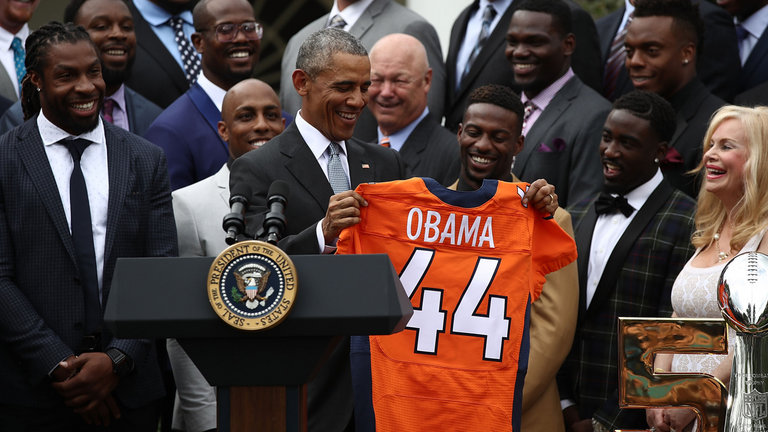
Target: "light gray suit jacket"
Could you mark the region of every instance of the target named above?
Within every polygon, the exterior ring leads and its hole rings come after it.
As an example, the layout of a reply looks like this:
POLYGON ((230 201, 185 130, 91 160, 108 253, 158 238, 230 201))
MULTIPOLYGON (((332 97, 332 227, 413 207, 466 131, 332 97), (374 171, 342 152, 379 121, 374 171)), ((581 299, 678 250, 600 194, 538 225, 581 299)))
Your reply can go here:
POLYGON ((523 149, 516 157, 513 171, 522 181, 530 182, 542 177, 556 186, 560 205, 566 207, 592 196, 601 189, 603 182, 602 167, 598 149, 604 124, 611 107, 608 101, 581 81, 577 76, 573 76, 560 90, 541 114, 526 135, 523 149))
POLYGON ((228 246, 225 241, 225 233, 222 227, 223 217, 230 211, 229 202, 229 170, 226 163, 216 174, 191 185, 177 190, 172 193, 174 214, 176 222, 180 256, 216 256, 228 246))
MULTIPOLYGON (((172 192, 173 206, 178 238, 180 256, 216 256, 228 246, 224 240, 225 236, 222 226, 222 219, 229 211, 229 169, 225 163, 218 172, 208 178, 172 192)), ((205 379, 175 339, 167 339, 167 349, 169 358, 177 385, 177 396, 173 416, 173 429, 206 430, 216 427, 216 397, 215 390, 205 379)))
MULTIPOLYGON (((429 64, 433 71, 433 79, 428 97, 429 111, 439 119, 443 116, 446 75, 440 43, 434 27, 422 17, 413 11, 390 0, 374 0, 350 29, 349 33, 357 37, 368 51, 383 36, 394 33, 405 33, 416 37, 426 48, 429 64)), ((294 89, 291 77, 294 70, 300 46, 309 35, 324 28, 330 16, 326 14, 306 26, 291 38, 285 48, 282 60, 280 91, 280 97, 283 109, 292 115, 296 114, 301 105, 301 99, 294 89)))

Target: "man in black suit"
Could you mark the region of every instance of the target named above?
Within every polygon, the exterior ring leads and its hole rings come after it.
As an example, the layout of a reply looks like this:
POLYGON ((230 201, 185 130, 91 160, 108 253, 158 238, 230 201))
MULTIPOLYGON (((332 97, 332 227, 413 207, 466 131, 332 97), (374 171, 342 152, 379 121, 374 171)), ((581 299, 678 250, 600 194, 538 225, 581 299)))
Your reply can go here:
MULTIPOLYGON (((135 91, 127 87, 124 83, 131 71, 135 56, 136 42, 132 16, 124 1, 120 0, 72 0, 65 9, 64 20, 84 27, 101 53, 102 65, 102 73, 106 86, 105 97, 113 101, 111 110, 101 110, 106 119, 116 125, 139 135, 143 134, 161 111, 159 107, 135 91)), ((23 123, 24 118, 19 100, 0 118, 0 135, 23 123)))
MULTIPOLYGON (((705 27, 700 46, 701 52, 697 61, 698 74, 703 83, 716 95, 725 100, 733 100, 740 86, 739 79, 741 66, 738 55, 736 31, 729 16, 722 8, 707 1, 691 0, 698 5, 700 15, 705 27)), ((602 55, 603 85, 603 94, 612 101, 634 89, 623 63, 623 44, 619 55, 619 68, 614 78, 608 79, 605 74, 606 63, 611 54, 612 43, 617 36, 628 25, 630 15, 634 10, 634 0, 625 0, 625 6, 595 21, 600 39, 600 51, 602 55), (605 88, 611 80, 612 92, 605 88)))
POLYGON ((185 76, 186 72, 182 65, 178 45, 174 39, 174 32, 168 21, 175 16, 181 19, 183 30, 188 42, 194 30, 191 11, 198 0, 126 0, 134 18, 135 28, 138 42, 135 61, 131 76, 127 83, 132 88, 164 109, 190 88, 190 83, 185 76))
POLYGON ((0 138, 0 258, 0 290, 4 298, 0 311, 0 431, 35 430, 57 431, 88 430, 132 431, 156 431, 163 386, 152 340, 116 338, 103 326, 103 309, 108 299, 116 261, 118 257, 173 256, 177 253, 176 238, 169 185, 163 151, 145 140, 101 120, 99 114, 105 91, 98 52, 85 31, 71 24, 51 23, 28 36, 27 75, 21 94, 25 104, 40 104, 27 109, 40 114, 0 138))
POLYGON ((738 50, 742 66, 741 77, 739 81, 739 92, 745 92, 760 85, 760 84, 768 81, 768 30, 768 0, 719 0, 718 4, 733 16, 739 38, 738 50))
POLYGON ((512 173, 522 180, 530 182, 542 177, 555 186, 558 191, 560 204, 565 208, 600 189, 600 162, 596 151, 599 132, 610 108, 608 101, 582 82, 572 69, 570 60, 577 42, 571 30, 571 10, 563 0, 524 0, 517 8, 513 15, 507 35, 506 57, 512 66, 516 81, 523 89, 521 98, 527 108, 522 127, 526 145, 516 157, 512 173))
MULTIPOLYGON (((360 206, 367 205, 362 197, 350 189, 363 182, 386 181, 405 178, 406 170, 398 153, 392 149, 351 139, 356 122, 367 102, 370 83, 370 64, 366 50, 355 37, 340 29, 328 28, 310 35, 300 47, 295 70, 292 75, 295 90, 302 97, 302 106, 293 123, 259 150, 243 155, 232 164, 230 178, 230 192, 251 190, 248 212, 248 232, 255 233, 262 225, 267 209, 268 189, 274 180, 282 180, 292 185, 286 211, 287 226, 279 246, 289 254, 315 254, 335 251, 335 243, 341 230, 359 222, 360 206)), ((349 339, 339 344, 314 381, 309 383, 308 410, 309 431, 341 431, 352 424, 352 392, 349 365, 349 339)))
POLYGON ((695 177, 687 173, 700 163, 702 156, 702 144, 710 116, 726 102, 709 92, 697 76, 696 63, 703 25, 695 6, 688 0, 636 0, 634 18, 629 26, 625 40, 627 56, 625 64, 635 89, 655 92, 670 102, 677 114, 677 129, 668 144, 668 150, 660 166, 665 177, 674 187, 695 198, 699 189, 699 183, 695 177))
POLYGON ((427 96, 432 84, 432 70, 429 65, 425 48, 414 36, 400 33, 386 35, 374 45, 370 52, 371 70, 371 83, 368 107, 378 122, 377 133, 370 137, 357 137, 369 141, 375 141, 382 145, 391 147, 399 152, 413 176, 430 177, 447 186, 454 182, 459 172, 459 148, 456 136, 440 125, 438 120, 427 108, 427 96))
MULTIPOLYGON (((504 53, 506 33, 513 13, 518 7, 522 0, 475 0, 472 4, 463 10, 454 22, 450 36, 450 43, 446 60, 447 88, 446 87, 445 127, 454 132, 458 131, 458 126, 462 119, 469 95, 473 89, 488 84, 497 84, 504 85, 519 91, 520 87, 515 84, 514 77, 510 72, 504 53), (493 5, 496 14, 488 38, 482 46, 470 67, 464 72, 469 53, 477 44, 482 13, 487 5, 493 5), (474 27, 475 31, 467 31, 474 27)), ((602 82, 600 64, 598 36, 593 19, 582 7, 572 0, 566 0, 572 11, 573 31, 578 41, 572 59, 574 72, 587 85, 596 89, 600 88, 602 82)))

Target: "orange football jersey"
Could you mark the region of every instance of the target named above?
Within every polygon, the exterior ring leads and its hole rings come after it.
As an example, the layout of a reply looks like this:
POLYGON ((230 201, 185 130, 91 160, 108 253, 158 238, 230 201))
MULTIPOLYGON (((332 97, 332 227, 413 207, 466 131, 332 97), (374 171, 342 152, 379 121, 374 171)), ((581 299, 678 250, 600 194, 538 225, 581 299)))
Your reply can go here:
POLYGON ((377 431, 473 430, 494 431, 519 430, 522 386, 527 367, 530 303, 538 297, 547 274, 563 267, 577 258, 574 241, 554 221, 520 204, 528 183, 511 183, 486 180, 478 191, 460 192, 445 189, 432 179, 413 178, 409 180, 361 185, 356 189, 369 203, 361 211, 361 222, 343 231, 338 242, 338 253, 388 253, 415 310, 405 330, 393 335, 370 337, 370 359, 373 409, 377 431))

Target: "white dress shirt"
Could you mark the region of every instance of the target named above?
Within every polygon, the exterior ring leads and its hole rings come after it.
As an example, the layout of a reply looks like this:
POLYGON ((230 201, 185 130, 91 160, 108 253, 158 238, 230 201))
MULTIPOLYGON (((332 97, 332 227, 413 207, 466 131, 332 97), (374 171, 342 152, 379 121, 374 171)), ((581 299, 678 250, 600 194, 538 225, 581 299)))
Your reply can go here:
MULTIPOLYGON (((306 121, 302 116, 301 110, 299 110, 295 118, 296 125, 302 137, 309 147, 326 177, 328 177, 328 170, 327 166, 330 155, 329 148, 330 140, 323 135, 320 131, 306 121)), ((316 232, 318 243, 320 253, 332 253, 335 249, 335 241, 333 245, 326 245, 320 220, 316 226, 316 232)), ((347 157, 346 143, 342 141, 338 143, 341 150, 339 154, 346 176, 349 180, 349 167, 347 157)))
POLYGON ((590 250, 587 277, 586 307, 589 307, 608 260, 614 248, 631 222, 645 203, 650 195, 663 180, 662 172, 658 168, 656 174, 648 181, 624 195, 628 202, 635 210, 628 218, 619 212, 608 214, 599 215, 594 228, 590 250))
POLYGON ((214 84, 205 76, 205 72, 201 70, 201 72, 198 76, 197 83, 201 86, 204 91, 213 102, 221 113, 223 101, 226 91, 214 84))
POLYGON ((105 253, 105 241, 107 221, 109 190, 108 164, 106 142, 104 127, 100 116, 97 126, 92 130, 77 136, 72 135, 50 122, 41 111, 37 118, 37 124, 45 150, 59 193, 66 218, 71 231, 70 180, 74 165, 71 155, 67 147, 59 142, 64 139, 71 138, 82 138, 92 142, 83 152, 80 163, 87 189, 92 223, 93 239, 99 287, 100 299, 101 295, 105 253))
POLYGON ((339 11, 338 5, 338 1, 334 0, 333 5, 328 17, 328 22, 337 15, 341 15, 341 16, 347 24, 341 30, 348 31, 354 25, 367 8, 374 0, 360 0, 347 6, 343 11, 339 11))
POLYGON ((759 39, 768 26, 768 5, 761 8, 748 17, 748 18, 741 22, 734 18, 735 24, 740 25, 747 31, 748 36, 743 39, 739 44, 740 57, 742 66, 745 64, 748 58, 759 39))
MULTIPOLYGON (((460 83, 466 64, 472 52, 476 46, 482 27, 482 15, 488 4, 493 5, 496 14, 490 26, 490 32, 493 32, 508 7, 512 4, 513 0, 497 0, 493 1, 485 0, 480 0, 478 9, 469 17, 463 39, 456 58, 456 77, 457 83, 460 83)), ((508 26, 509 22, 502 25, 508 26)))

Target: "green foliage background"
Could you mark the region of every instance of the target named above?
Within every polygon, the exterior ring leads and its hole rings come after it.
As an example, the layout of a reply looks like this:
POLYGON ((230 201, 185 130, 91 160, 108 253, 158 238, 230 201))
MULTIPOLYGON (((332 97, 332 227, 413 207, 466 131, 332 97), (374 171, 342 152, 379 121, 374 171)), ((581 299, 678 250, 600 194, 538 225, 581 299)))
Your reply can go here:
POLYGON ((624 2, 624 0, 575 0, 590 13, 595 20, 619 8, 624 2))

